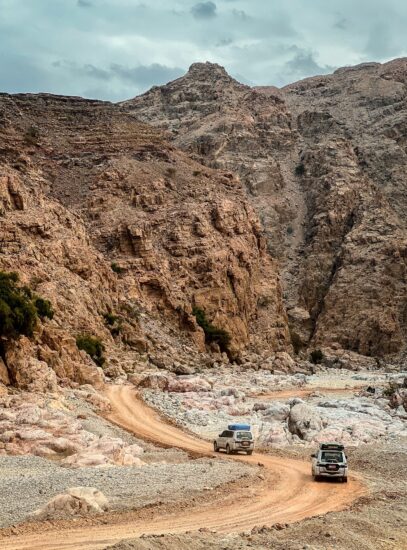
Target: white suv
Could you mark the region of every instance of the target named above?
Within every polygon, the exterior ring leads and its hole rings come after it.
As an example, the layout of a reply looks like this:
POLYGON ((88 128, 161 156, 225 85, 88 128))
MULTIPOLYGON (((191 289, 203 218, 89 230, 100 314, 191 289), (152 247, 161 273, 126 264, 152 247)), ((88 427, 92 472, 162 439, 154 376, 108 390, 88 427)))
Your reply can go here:
POLYGON ((223 431, 214 441, 214 451, 218 452, 223 448, 227 454, 234 454, 240 451, 245 451, 249 455, 253 454, 254 444, 253 436, 250 430, 233 430, 229 429, 223 431))
POLYGON ((348 468, 347 459, 343 445, 334 443, 322 443, 317 453, 311 455, 312 459, 312 474, 315 481, 319 481, 322 477, 335 478, 339 478, 344 482, 348 482, 348 468))

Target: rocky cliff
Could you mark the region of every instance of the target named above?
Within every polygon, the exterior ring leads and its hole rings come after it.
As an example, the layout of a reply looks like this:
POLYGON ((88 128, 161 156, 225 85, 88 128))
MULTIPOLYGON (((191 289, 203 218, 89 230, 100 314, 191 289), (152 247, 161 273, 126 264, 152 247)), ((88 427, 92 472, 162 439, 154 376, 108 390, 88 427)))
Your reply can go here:
MULTIPOLYGON (((86 354, 77 350, 75 338, 83 333, 93 335, 103 340, 108 361, 104 367, 106 375, 117 376, 144 360, 170 369, 176 360, 194 361, 194 357, 205 351, 205 336, 191 311, 194 306, 202 309, 213 325, 227 331, 231 338, 228 353, 234 358, 248 348, 268 354, 291 349, 276 264, 268 254, 262 228, 236 176, 229 171, 215 170, 198 163, 166 141, 161 132, 138 122, 113 104, 56 96, 1 95, 0 100, 0 132, 1 270, 18 272, 22 282, 52 302, 56 313, 54 319, 41 324, 32 341, 23 337, 4 354, 1 372, 18 386, 30 389, 54 388, 57 378, 67 381, 101 383, 103 375, 86 354)), ((212 351, 220 356, 217 344, 212 344, 212 351)))
POLYGON ((406 183, 406 102, 407 60, 401 59, 382 65, 376 63, 338 70, 333 75, 311 78, 279 90, 274 87, 249 88, 236 82, 218 64, 195 64, 184 77, 122 104, 122 108, 139 119, 169 130, 175 143, 212 166, 225 167, 238 173, 245 186, 248 198, 259 215, 267 237, 269 252, 279 260, 292 340, 297 350, 318 346, 341 348, 376 357, 398 353, 404 348, 407 327, 406 260, 406 231, 405 212, 407 196, 406 183))

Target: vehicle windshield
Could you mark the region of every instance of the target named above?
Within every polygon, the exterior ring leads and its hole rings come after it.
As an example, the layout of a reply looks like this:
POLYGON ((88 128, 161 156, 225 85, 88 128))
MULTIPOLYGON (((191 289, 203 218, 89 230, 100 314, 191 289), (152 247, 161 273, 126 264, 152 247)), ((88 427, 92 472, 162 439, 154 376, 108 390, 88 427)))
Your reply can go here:
POLYGON ((236 439, 246 440, 250 440, 252 439, 252 435, 251 432, 247 431, 239 431, 241 432, 236 432, 236 439))
POLYGON ((323 451, 321 454, 321 460, 325 462, 343 462, 343 453, 338 451, 323 451))

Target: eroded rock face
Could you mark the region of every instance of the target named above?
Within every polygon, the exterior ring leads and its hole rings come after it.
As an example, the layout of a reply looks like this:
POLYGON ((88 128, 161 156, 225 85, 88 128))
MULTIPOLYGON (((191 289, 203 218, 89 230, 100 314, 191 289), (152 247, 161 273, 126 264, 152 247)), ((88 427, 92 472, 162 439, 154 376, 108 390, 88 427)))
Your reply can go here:
MULTIPOLYGON (((40 364, 54 372, 58 379, 100 387, 104 381, 103 372, 75 345, 76 336, 84 333, 96 336, 105 344, 107 360, 105 371, 109 377, 124 375, 123 368, 108 360, 129 349, 136 358, 153 351, 156 357, 163 341, 171 342, 176 351, 171 356, 188 357, 187 344, 193 353, 205 351, 204 335, 192 314, 193 304, 204 308, 208 319, 231 334, 230 352, 234 357, 249 346, 285 351, 291 349, 277 268, 268 253, 258 218, 248 203, 238 178, 229 172, 204 167, 165 142, 161 133, 136 121, 119 107, 107 103, 52 96, 4 96, 0 98, 1 146, 5 151, 1 161, 0 198, 2 216, 0 220, 2 269, 19 273, 22 282, 52 302, 55 310, 54 320, 43 323, 30 344, 24 342, 28 369, 19 369, 10 346, 11 363, 7 367, 12 383, 22 388, 32 389, 32 381, 23 379, 40 364), (105 318, 106 312, 117 316, 117 325, 110 326, 105 318)), ((8 382, 3 368, 0 375, 8 382)), ((49 390, 51 381, 42 387, 49 390)))
POLYGON ((405 346, 407 295, 406 288, 407 240, 405 214, 407 205, 406 178, 407 157, 405 136, 407 60, 401 59, 382 65, 375 63, 337 70, 333 75, 313 77, 278 90, 272 87, 251 89, 236 82, 219 66, 210 64, 194 64, 187 75, 165 86, 155 88, 143 95, 122 104, 123 108, 141 120, 171 130, 175 144, 202 158, 204 162, 237 172, 245 186, 249 199, 260 216, 270 250, 280 261, 285 305, 288 313, 293 345, 298 352, 310 346, 336 346, 368 356, 380 357, 399 353, 405 346))

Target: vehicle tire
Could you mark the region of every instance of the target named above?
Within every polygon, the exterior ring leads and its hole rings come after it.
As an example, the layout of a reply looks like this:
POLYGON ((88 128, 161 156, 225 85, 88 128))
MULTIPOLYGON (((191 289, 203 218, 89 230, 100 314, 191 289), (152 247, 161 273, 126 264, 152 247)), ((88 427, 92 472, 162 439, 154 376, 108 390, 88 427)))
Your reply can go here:
POLYGON ((247 451, 247 455, 250 455, 248 456, 252 455, 253 451, 251 450, 249 451, 247 451))
POLYGON ((229 445, 227 445, 226 448, 226 454, 228 454, 228 455, 232 454, 232 452, 229 445))
POLYGON ((348 478, 349 477, 345 476, 342 478, 342 482, 347 483, 348 482, 348 478))
POLYGON ((214 448, 214 452, 219 452, 219 448, 216 442, 215 441, 213 446, 214 448))
POLYGON ((313 477, 314 481, 319 482, 321 478, 319 478, 321 477, 317 475, 313 475, 313 477))

